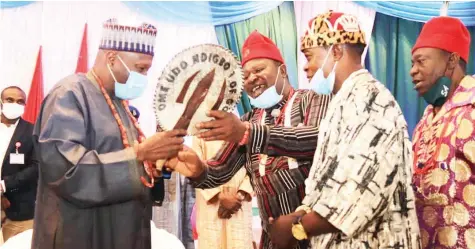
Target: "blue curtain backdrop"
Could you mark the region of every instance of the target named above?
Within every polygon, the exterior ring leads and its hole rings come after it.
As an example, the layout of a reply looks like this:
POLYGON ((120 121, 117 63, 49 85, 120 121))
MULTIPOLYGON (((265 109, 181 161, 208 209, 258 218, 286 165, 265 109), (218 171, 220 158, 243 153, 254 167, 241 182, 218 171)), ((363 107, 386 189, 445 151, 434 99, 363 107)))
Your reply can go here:
MULTIPOLYGON (((396 98, 402 110, 408 124, 409 131, 411 136, 416 124, 420 119, 426 106, 426 104, 423 99, 418 97, 417 93, 413 88, 412 80, 409 74, 411 66, 411 51, 422 28, 423 23, 406 20, 383 14, 377 12, 372 35, 365 63, 368 70, 381 82, 386 85, 396 98)), ((475 46, 472 45, 469 60, 467 66, 467 73, 471 75, 475 73, 475 46)), ((468 27, 471 34, 471 40, 475 41, 475 27, 468 27)))
POLYGON ((203 23, 217 25, 223 25, 241 21, 267 12, 274 9, 282 3, 282 1, 198 1, 186 2, 180 1, 174 2, 124 1, 123 3, 130 8, 138 12, 154 18, 158 21, 189 23, 203 23))
POLYGON ((36 1, 0 1, 0 8, 12 8, 21 7, 27 5, 28 5, 35 2, 36 1))
MULTIPOLYGON (((272 39, 279 48, 284 58, 289 76, 289 81, 294 88, 298 88, 297 65, 297 56, 298 46, 294 7, 292 2, 286 1, 276 8, 264 14, 243 21, 225 25, 216 26, 215 30, 218 38, 219 44, 231 50, 241 59, 241 49, 245 40, 252 31, 256 30, 272 39)), ((250 107, 248 96, 244 93, 238 106, 238 110, 241 115, 249 111, 250 107)))
MULTIPOLYGON (((279 6, 284 1, 187 1, 189 2, 181 1, 168 2, 158 1, 122 1, 125 5, 139 13, 155 18, 157 21, 189 23, 198 23, 218 25, 222 25, 242 21, 247 19, 267 12, 279 6)), ((0 1, 0 8, 13 8, 20 7, 36 2, 34 1, 0 1)))
MULTIPOLYGON (((205 23, 211 23, 215 25, 219 25, 228 24, 244 20, 267 12, 280 5, 283 1, 215 1, 171 2, 123 1, 127 6, 141 13, 152 16, 158 20, 163 21, 205 23)), ((375 10, 380 13, 413 21, 421 22, 425 22, 432 17, 439 15, 443 1, 354 1, 358 4, 375 10)), ((475 1, 450 1, 448 15, 461 19, 467 26, 471 26, 475 25, 475 1)), ((0 8, 12 8, 24 6, 36 2, 34 1, 0 1, 0 8)))
MULTIPOLYGON (((419 1, 354 1, 359 5, 373 9, 377 12, 391 16, 413 21, 422 22, 426 22, 432 17, 440 15, 440 10, 443 4, 443 1, 429 1, 425 2, 419 1)), ((475 25, 475 1, 449 1, 448 16, 456 17, 462 20, 466 26, 471 26, 475 25)))
MULTIPOLYGON (((230 49, 239 56, 243 41, 252 30, 257 29, 269 36, 275 41, 281 50, 288 66, 292 84, 296 85, 296 63, 297 43, 295 32, 295 20, 292 2, 281 2, 209 1, 187 2, 123 2, 129 7, 137 11, 154 17, 161 21, 171 21, 201 23, 213 23, 216 27, 216 31, 220 44, 230 49)), ((411 50, 424 22, 435 16, 439 15, 443 1, 421 2, 371 1, 356 1, 357 4, 374 9, 378 12, 376 16, 371 42, 366 60, 366 66, 375 76, 391 90, 401 107, 408 124, 411 137, 414 128, 419 120, 426 105, 414 90, 409 73, 411 65, 411 50)), ((475 1, 469 2, 462 2, 458 1, 449 3, 448 15, 459 18, 467 25, 472 36, 472 41, 475 41, 475 1)), ((0 8, 9 8, 22 7, 36 1, 0 1, 0 8)), ((475 74, 474 46, 472 46, 467 69, 469 74, 475 74)), ((245 93, 238 110, 241 114, 249 110, 250 106, 245 93)))

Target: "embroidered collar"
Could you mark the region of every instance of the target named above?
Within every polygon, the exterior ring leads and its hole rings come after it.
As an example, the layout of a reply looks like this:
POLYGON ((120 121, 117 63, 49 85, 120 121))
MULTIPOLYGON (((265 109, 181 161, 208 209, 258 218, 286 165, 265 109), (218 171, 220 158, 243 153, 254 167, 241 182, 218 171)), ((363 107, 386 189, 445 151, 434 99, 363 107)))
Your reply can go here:
POLYGON ((448 100, 446 105, 448 110, 458 107, 466 105, 475 104, 475 79, 471 76, 465 76, 462 80, 460 84, 455 91, 453 96, 448 100))

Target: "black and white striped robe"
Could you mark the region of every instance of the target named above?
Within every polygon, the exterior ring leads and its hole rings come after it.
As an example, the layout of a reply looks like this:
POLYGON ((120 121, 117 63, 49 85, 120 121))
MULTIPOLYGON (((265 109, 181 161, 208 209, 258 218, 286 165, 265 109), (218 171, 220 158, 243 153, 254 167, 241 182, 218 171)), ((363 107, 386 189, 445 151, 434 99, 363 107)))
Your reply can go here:
MULTIPOLYGON (((331 96, 318 95, 310 90, 297 90, 292 94, 297 94, 291 106, 291 117, 290 121, 291 127, 283 127, 283 117, 279 123, 275 125, 276 119, 270 113, 275 109, 282 110, 290 98, 282 101, 272 108, 265 109, 254 109, 242 117, 242 121, 248 121, 252 124, 248 145, 240 146, 234 143, 226 143, 213 160, 208 161, 208 171, 197 181, 196 188, 213 188, 223 184, 230 180, 241 167, 245 167, 251 179, 257 198, 263 230, 260 248, 273 249, 268 234, 268 217, 277 217, 291 213, 300 205, 305 195, 305 189, 304 182, 309 173, 316 147, 320 122, 325 115, 331 96), (261 176, 259 172, 259 154, 264 154, 268 156, 265 171, 265 175, 261 176), (289 167, 287 156, 297 159, 298 167, 289 167), (266 112, 265 125, 261 124, 262 112, 266 112)), ((297 248, 305 248, 304 245, 297 248)))

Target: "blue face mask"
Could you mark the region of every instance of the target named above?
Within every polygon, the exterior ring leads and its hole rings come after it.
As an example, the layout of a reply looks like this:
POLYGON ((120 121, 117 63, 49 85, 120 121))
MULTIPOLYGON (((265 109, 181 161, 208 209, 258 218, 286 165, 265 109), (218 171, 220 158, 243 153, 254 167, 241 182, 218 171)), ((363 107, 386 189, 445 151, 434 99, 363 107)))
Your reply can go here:
POLYGON ((310 89, 317 93, 318 94, 324 95, 328 95, 332 93, 334 87, 335 81, 335 69, 337 65, 337 62, 335 62, 334 67, 326 79, 324 76, 323 67, 324 67, 331 52, 332 46, 334 45, 332 45, 329 50, 327 54, 321 67, 319 68, 310 81, 310 89))
POLYGON ((118 58, 129 73, 126 83, 119 83, 116 79, 109 65, 107 66, 115 82, 115 95, 119 98, 124 100, 128 100, 137 98, 141 96, 145 90, 148 83, 148 79, 145 75, 132 71, 131 72, 119 56, 117 56, 118 58))
POLYGON ((257 108, 266 109, 274 106, 282 100, 283 96, 282 94, 284 90, 285 86, 285 83, 282 88, 281 94, 277 94, 276 86, 277 80, 280 74, 280 68, 279 66, 277 76, 275 82, 273 86, 268 88, 257 97, 255 99, 249 96, 250 101, 251 105, 257 107, 257 108))

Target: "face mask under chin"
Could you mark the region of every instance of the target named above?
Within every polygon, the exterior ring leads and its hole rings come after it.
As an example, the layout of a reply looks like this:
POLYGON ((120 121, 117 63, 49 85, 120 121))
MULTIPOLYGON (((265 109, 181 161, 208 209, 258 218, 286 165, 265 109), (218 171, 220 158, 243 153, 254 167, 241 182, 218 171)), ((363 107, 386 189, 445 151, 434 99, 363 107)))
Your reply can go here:
MULTIPOLYGON (((424 94, 422 96, 428 104, 432 105, 435 107, 441 107, 447 100, 450 89, 451 84, 451 80, 450 78, 445 76, 448 68, 448 62, 447 61, 447 65, 442 76, 439 77, 431 88, 424 94)), ((450 74, 453 74, 453 70, 452 73, 450 74)))
POLYGON ((328 61, 329 58, 333 47, 333 44, 329 49, 326 55, 322 64, 322 65, 313 76, 310 81, 310 89, 317 93, 317 94, 324 95, 329 95, 333 92, 335 81, 336 75, 335 71, 338 63, 338 61, 334 61, 334 66, 333 64, 332 70, 326 78, 324 75, 323 69, 328 61))
POLYGON ((260 95, 255 98, 249 97, 251 105, 258 108, 265 109, 272 107, 279 103, 282 99, 285 86, 285 81, 283 84, 280 95, 277 92, 276 85, 280 75, 280 69, 282 65, 280 66, 279 66, 276 78, 274 84, 270 87, 263 91, 260 95))
POLYGON ((451 80, 448 77, 442 76, 435 83, 426 93, 422 96, 428 104, 432 105, 435 107, 439 107, 443 105, 446 101, 448 96, 451 84, 451 80))

